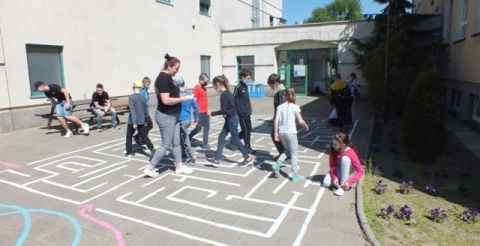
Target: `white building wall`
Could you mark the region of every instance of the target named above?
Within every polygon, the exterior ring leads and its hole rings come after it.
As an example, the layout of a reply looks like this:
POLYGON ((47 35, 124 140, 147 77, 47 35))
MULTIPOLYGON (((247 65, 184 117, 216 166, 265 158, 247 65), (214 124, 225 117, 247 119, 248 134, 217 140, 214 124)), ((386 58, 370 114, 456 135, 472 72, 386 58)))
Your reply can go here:
MULTIPOLYGON (((200 55, 211 56, 210 74, 220 74, 222 70, 221 29, 251 28, 252 10, 251 1, 231 0, 211 0, 210 17, 199 13, 199 1, 172 0, 170 5, 151 0, 120 0, 116 1, 100 0, 67 1, 49 0, 0 0, 0 42, 3 42, 3 50, 0 54, 0 117, 7 122, 0 121, 0 132, 40 125, 45 120, 38 117, 28 120, 23 119, 36 112, 33 107, 40 106, 43 113, 45 109, 45 98, 31 98, 31 93, 25 44, 62 46, 65 86, 75 100, 90 99, 97 83, 102 83, 111 96, 119 97, 131 94, 131 85, 134 80, 148 76, 154 80, 163 66, 165 52, 177 57, 181 60, 181 68, 178 75, 184 77, 188 87, 193 87, 197 82, 200 71, 200 55), (1 127, 7 123, 11 126, 1 127)), ((282 0, 274 0, 275 8, 266 8, 268 16, 281 16, 282 0)))
POLYGON ((65 86, 74 99, 90 98, 97 83, 103 83, 107 91, 113 96, 126 95, 131 91, 130 85, 133 80, 147 75, 154 80, 164 62, 163 55, 168 53, 179 58, 182 62, 179 75, 185 78, 189 86, 194 86, 200 72, 200 55, 211 55, 211 74, 221 73, 220 29, 251 28, 251 19, 252 7, 239 0, 211 0, 210 16, 199 14, 199 1, 172 1, 172 5, 159 3, 154 0, 118 1, 101 1, 97 0, 69 1, 44 0, 40 1, 14 0, 3 0, 0 4, 1 27, 5 58, 5 68, 7 73, 10 93, 16 93, 11 99, 11 105, 5 105, 3 95, 0 106, 12 108, 43 103, 44 100, 30 99, 30 88, 26 55, 26 44, 63 46, 63 62, 65 77, 65 86))

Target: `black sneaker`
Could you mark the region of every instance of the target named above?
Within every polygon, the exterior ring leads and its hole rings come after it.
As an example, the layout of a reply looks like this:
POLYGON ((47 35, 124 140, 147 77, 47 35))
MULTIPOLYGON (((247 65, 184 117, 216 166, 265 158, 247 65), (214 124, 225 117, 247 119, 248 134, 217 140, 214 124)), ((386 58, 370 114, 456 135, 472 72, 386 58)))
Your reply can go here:
POLYGON ((254 160, 252 157, 248 157, 250 158, 244 160, 240 165, 239 163, 239 167, 244 167, 251 166, 253 164, 254 160))
POLYGON ((219 161, 214 159, 215 158, 207 158, 207 162, 210 164, 204 164, 207 166, 212 166, 218 168, 219 166, 219 161))

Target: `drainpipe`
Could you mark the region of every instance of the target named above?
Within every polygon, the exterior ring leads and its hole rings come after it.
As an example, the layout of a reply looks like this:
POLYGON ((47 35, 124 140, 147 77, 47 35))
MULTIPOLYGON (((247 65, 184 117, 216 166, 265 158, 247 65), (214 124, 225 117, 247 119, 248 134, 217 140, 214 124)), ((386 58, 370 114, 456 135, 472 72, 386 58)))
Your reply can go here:
MULTIPOLYGON (((5 53, 5 49, 3 45, 2 32, 1 28, 0 31, 0 45, 2 45, 2 54, 1 54, 4 60, 4 64, 0 64, 1 67, 2 65, 5 69, 5 76, 7 92, 8 100, 8 108, 10 112, 12 112, 12 108, 11 97, 9 87, 8 78, 6 68, 5 53)), ((12 130, 14 130, 14 126, 13 117, 11 113, 10 120, 11 118, 12 130)))

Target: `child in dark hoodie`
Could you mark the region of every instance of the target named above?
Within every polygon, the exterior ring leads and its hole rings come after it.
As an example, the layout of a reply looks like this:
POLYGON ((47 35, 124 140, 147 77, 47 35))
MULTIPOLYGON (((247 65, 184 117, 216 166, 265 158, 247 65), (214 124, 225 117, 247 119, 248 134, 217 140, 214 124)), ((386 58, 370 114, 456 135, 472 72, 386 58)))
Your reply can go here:
MULTIPOLYGON (((237 112, 239 117, 239 123, 241 128, 241 132, 239 134, 239 138, 243 139, 245 147, 251 154, 255 154, 257 152, 252 149, 250 142, 251 136, 252 127, 251 120, 252 109, 250 101, 247 83, 250 83, 252 72, 246 69, 242 69, 239 74, 241 78, 237 85, 234 89, 233 95, 237 112)), ((232 142, 233 138, 231 138, 230 144, 233 150, 235 145, 232 142)))

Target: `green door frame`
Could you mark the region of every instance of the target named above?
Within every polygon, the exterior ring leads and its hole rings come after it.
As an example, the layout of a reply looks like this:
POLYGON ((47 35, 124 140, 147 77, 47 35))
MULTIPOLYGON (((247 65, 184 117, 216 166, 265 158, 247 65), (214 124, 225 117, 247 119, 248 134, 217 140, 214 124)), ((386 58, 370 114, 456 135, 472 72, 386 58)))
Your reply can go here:
POLYGON ((292 76, 291 71, 292 67, 291 60, 291 54, 294 53, 299 53, 301 52, 305 54, 305 62, 304 60, 305 68, 305 77, 303 87, 304 85, 304 92, 302 93, 297 92, 295 93, 297 97, 306 97, 308 94, 308 49, 304 49, 300 50, 288 50, 287 53, 286 75, 286 86, 290 88, 292 83, 291 78, 292 76))

